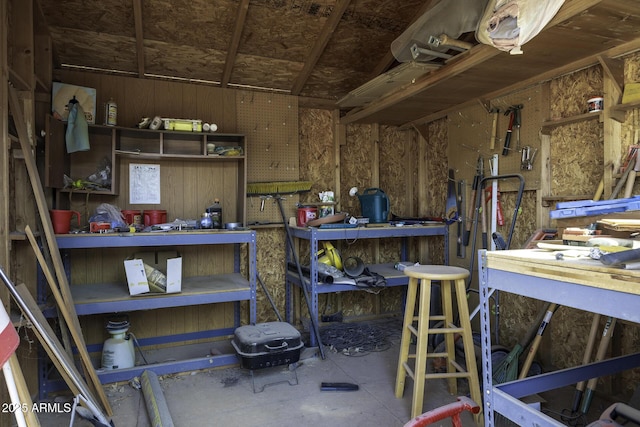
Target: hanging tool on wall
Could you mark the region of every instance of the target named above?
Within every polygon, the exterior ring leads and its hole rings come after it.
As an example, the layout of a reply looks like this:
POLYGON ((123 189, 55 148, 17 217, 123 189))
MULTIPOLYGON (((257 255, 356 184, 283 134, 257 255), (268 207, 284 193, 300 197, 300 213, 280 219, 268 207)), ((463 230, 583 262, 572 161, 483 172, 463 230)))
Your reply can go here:
POLYGON ((520 151, 520 130, 522 122, 521 113, 523 106, 522 104, 518 104, 510 107, 514 109, 514 124, 513 124, 516 134, 516 151, 520 151))
POLYGON ((459 213, 457 204, 456 189, 455 173, 453 169, 449 169, 448 174, 447 194, 446 207, 445 206, 446 212, 445 214, 447 226, 457 221, 459 213))
MULTIPOLYGON (((488 249, 488 231, 486 207, 487 206, 486 201, 483 196, 484 196, 483 189, 478 186, 477 192, 477 196, 480 200, 480 210, 482 230, 482 249, 488 249)), ((480 158, 478 167, 479 179, 481 182, 484 178, 484 162, 482 158, 480 158)))
MULTIPOLYGON (((497 190, 496 217, 497 225, 504 226, 504 218, 503 211, 500 198, 500 194, 499 190, 497 190)), ((485 202, 491 201, 493 192, 493 187, 488 187, 485 191, 486 195, 485 202)))
POLYGON ((504 156, 509 155, 511 141, 513 130, 516 125, 516 119, 518 120, 517 125, 516 131, 517 135, 517 144, 519 147, 519 139, 521 120, 520 110, 524 107, 521 103, 517 105, 512 105, 505 111, 504 115, 509 117, 509 124, 505 138, 502 154, 504 156))
POLYGON ((489 112, 492 114, 492 129, 490 141, 490 150, 494 150, 495 148, 495 142, 497 138, 497 127, 498 117, 500 112, 500 108, 491 108, 489 112))
MULTIPOLYGON (((497 225, 504 225, 504 217, 503 217, 501 204, 499 196, 498 181, 494 179, 491 183, 490 190, 488 190, 491 216, 490 231, 492 236, 497 230, 497 225)), ((489 168, 491 176, 497 176, 499 167, 499 158, 498 154, 493 154, 489 160, 489 168)), ((495 250, 497 247, 494 239, 491 240, 491 250, 495 250)))
MULTIPOLYGON (((464 222, 462 217, 459 217, 457 227, 456 253, 458 258, 465 258, 466 254, 465 247, 463 244, 464 222)), ((457 183, 457 207, 459 213, 464 213, 465 207, 465 202, 464 198, 465 194, 466 182, 465 180, 459 180, 457 183)))
POLYGON ((463 237, 463 245, 468 247, 473 220, 474 217, 477 222, 477 216, 474 215, 474 213, 476 202, 476 198, 482 199, 482 195, 478 193, 480 181, 482 180, 483 170, 483 160, 481 156, 479 156, 477 161, 476 170, 476 174, 473 180, 471 192, 470 202, 467 209, 467 215, 465 219, 465 231, 463 237))
POLYGON ((528 146, 523 147, 521 151, 521 170, 532 170, 533 166, 534 159, 537 152, 537 148, 533 148, 527 145, 528 146))

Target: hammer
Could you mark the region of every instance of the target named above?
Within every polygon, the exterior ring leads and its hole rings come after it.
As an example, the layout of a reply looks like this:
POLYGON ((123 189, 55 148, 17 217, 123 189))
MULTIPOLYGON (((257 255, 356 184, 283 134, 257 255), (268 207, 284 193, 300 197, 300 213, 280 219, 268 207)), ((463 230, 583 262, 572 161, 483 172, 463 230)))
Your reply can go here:
POLYGON ((490 142, 490 148, 492 151, 495 147, 495 143, 497 135, 497 121, 500 110, 499 108, 492 108, 489 112, 493 115, 492 126, 492 130, 490 142))
POLYGON ((520 115, 520 111, 523 107, 522 103, 517 105, 512 105, 506 110, 504 114, 510 116, 509 125, 505 139, 502 154, 504 156, 509 155, 510 145, 514 124, 517 128, 518 136, 518 145, 519 143, 519 130, 521 122, 520 115))

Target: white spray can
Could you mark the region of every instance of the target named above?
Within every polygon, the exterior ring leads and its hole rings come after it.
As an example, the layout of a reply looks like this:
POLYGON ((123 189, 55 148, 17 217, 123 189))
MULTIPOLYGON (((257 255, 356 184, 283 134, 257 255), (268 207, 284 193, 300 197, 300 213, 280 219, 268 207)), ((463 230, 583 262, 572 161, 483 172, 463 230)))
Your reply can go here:
POLYGON ((113 98, 110 98, 109 102, 106 103, 105 108, 105 124, 111 126, 117 126, 117 105, 113 98))

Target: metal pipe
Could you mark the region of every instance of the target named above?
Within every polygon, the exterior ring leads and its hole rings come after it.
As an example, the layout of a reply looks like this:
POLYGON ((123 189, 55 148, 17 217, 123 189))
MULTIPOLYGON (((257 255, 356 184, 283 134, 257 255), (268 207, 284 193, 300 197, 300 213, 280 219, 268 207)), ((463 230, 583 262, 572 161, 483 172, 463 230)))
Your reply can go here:
POLYGON ((292 257, 294 260, 300 280, 303 292, 309 312, 310 321, 314 335, 318 344, 320 354, 324 361, 325 357, 323 346, 320 335, 318 326, 312 310, 312 306, 310 296, 304 278, 299 260, 295 251, 295 247, 286 216, 282 203, 282 196, 275 196, 283 221, 288 243, 291 251, 292 257))

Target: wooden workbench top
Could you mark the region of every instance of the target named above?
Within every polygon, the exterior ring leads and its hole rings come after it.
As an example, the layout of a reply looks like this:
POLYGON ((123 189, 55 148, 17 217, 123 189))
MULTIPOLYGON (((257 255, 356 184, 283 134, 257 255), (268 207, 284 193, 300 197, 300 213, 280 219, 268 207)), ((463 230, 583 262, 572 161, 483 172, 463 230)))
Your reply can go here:
POLYGON ((581 284, 588 286, 640 295, 640 269, 633 269, 617 268, 603 265, 600 261, 584 257, 565 257, 556 260, 556 251, 552 251, 537 249, 522 249, 520 250, 492 251, 486 252, 486 266, 489 268, 562 281, 581 284))

